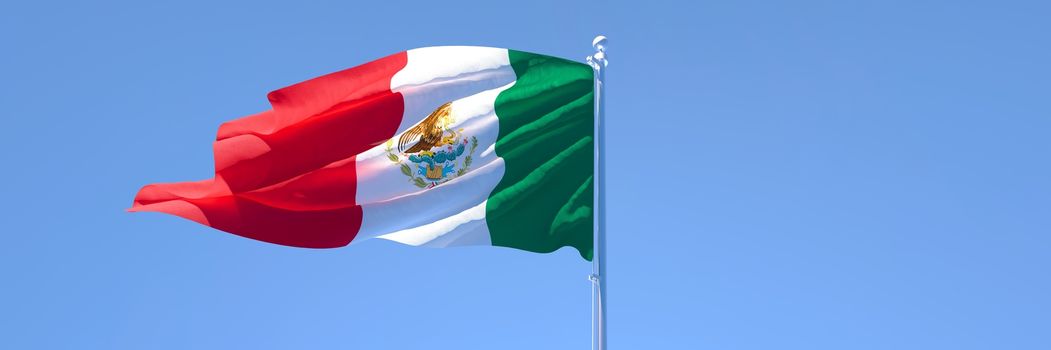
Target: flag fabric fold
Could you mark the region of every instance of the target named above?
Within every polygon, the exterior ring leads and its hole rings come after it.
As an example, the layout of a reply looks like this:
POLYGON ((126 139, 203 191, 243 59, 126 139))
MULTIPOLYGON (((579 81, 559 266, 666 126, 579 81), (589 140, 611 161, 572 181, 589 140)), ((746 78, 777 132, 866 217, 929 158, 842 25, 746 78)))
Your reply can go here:
POLYGON ((153 211, 175 215, 234 234, 266 242, 307 248, 334 248, 373 237, 419 246, 497 245, 537 252, 550 252, 569 245, 590 261, 592 256, 593 96, 593 72, 587 65, 553 57, 512 50, 483 47, 448 46, 409 50, 268 93, 273 109, 221 124, 214 145, 215 178, 205 181, 147 185, 140 190, 130 211, 153 211))

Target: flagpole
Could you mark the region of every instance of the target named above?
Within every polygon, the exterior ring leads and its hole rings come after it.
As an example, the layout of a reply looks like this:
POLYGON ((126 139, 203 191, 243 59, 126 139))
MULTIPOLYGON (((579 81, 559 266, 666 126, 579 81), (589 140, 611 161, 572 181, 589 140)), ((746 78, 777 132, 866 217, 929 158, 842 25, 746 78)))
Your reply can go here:
POLYGON ((600 35, 595 37, 592 44, 596 52, 592 55, 587 57, 587 62, 594 70, 594 153, 595 157, 594 168, 594 202, 595 212, 593 216, 594 236, 593 272, 589 277, 593 286, 593 314, 592 347, 596 350, 607 350, 606 315, 607 284, 606 265, 607 260, 606 251, 605 189, 605 164, 604 73, 608 64, 605 53, 607 40, 605 36, 600 35))

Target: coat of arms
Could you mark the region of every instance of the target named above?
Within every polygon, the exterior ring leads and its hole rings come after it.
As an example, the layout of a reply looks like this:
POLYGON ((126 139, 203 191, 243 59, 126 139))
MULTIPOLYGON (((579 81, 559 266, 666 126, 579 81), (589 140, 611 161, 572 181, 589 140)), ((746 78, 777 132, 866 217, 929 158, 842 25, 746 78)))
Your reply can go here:
POLYGON ((386 144, 387 157, 393 162, 399 164, 401 172, 408 177, 410 182, 421 188, 431 188, 451 180, 466 173, 470 168, 473 155, 478 145, 477 137, 463 135, 464 129, 453 129, 454 117, 451 112, 451 102, 442 105, 418 124, 404 132, 398 139, 396 151, 394 147, 394 139, 388 140, 386 144))

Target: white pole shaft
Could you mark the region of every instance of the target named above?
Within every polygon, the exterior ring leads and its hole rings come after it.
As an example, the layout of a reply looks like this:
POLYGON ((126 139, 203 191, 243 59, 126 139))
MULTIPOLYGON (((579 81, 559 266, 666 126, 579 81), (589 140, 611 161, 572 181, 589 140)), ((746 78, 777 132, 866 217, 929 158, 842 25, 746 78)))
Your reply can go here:
POLYGON ((588 57, 587 61, 594 71, 594 102, 595 106, 594 137, 594 153, 595 157, 594 170, 594 238, 593 271, 591 279, 595 287, 595 298, 593 326, 593 347, 597 350, 607 350, 606 314, 607 290, 607 280, 606 267, 608 258, 606 253, 605 180, 605 163, 604 74, 608 63, 605 54, 606 36, 599 35, 594 39, 592 44, 596 51, 593 55, 588 57))

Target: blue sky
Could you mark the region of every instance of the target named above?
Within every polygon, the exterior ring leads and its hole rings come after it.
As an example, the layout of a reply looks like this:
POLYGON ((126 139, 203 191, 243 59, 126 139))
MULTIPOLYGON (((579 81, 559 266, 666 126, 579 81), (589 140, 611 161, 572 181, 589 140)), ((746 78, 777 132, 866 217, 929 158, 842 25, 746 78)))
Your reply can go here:
POLYGON ((501 4, 489 1, 285 2, 38 2, 0 4, 0 146, 3 240, 0 246, 0 348, 249 349, 583 349, 589 347, 590 267, 568 248, 546 256, 500 248, 420 249, 378 240, 336 250, 294 249, 247 240, 166 215, 124 213, 137 189, 145 183, 210 178, 211 141, 220 122, 265 109, 267 91, 409 48, 455 44, 507 47, 583 60, 596 33, 610 36, 608 137, 610 342, 614 349, 1045 349, 1051 341, 1051 97, 1048 2, 970 1, 629 2, 566 5, 562 0, 501 4))

